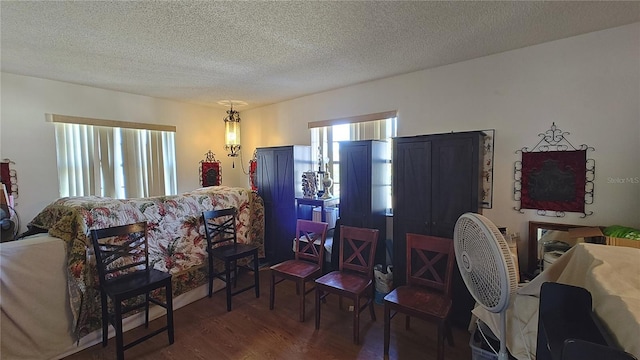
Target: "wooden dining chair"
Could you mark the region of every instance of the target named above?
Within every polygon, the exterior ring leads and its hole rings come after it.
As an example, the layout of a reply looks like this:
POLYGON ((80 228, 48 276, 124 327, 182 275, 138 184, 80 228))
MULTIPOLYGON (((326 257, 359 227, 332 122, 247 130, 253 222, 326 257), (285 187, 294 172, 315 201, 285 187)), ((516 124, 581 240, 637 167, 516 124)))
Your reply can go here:
POLYGON ((236 225, 237 211, 236 207, 216 210, 204 211, 202 216, 207 240, 209 289, 207 294, 211 299, 213 292, 213 279, 217 277, 225 282, 226 286, 226 293, 227 311, 231 311, 232 305, 231 301, 233 296, 251 289, 255 289, 256 298, 259 298, 260 293, 259 280, 259 270, 258 247, 253 245, 238 243, 237 238, 236 225), (254 274, 254 283, 239 289, 232 290, 232 281, 234 286, 237 284, 238 272, 238 260, 250 257, 252 258, 252 270, 254 274), (217 258, 224 262, 224 273, 217 272, 214 265, 214 259, 217 258), (232 271, 234 275, 233 282, 231 276, 232 271))
POLYGON ((406 267, 407 281, 406 285, 397 287, 384 297, 384 354, 389 355, 390 329, 390 321, 398 313, 406 314, 405 325, 406 329, 410 329, 410 317, 415 317, 438 324, 437 347, 437 360, 444 360, 444 335, 448 339, 449 345, 453 347, 453 338, 448 320, 452 304, 451 293, 451 288, 453 269, 455 259, 453 239, 406 233, 406 267))
POLYGON ((290 280, 295 282, 296 286, 296 292, 299 297, 299 321, 304 323, 305 317, 305 295, 315 289, 313 288, 306 290, 305 285, 309 280, 314 280, 322 274, 322 268, 324 260, 325 244, 328 224, 323 222, 316 222, 299 219, 296 226, 296 235, 294 247, 294 251, 295 255, 293 260, 287 260, 278 264, 271 266, 270 270, 271 274, 270 291, 270 310, 274 310, 275 290, 275 285, 285 280, 290 280))
POLYGON ((315 328, 319 330, 321 310, 321 300, 331 293, 340 295, 340 306, 342 302, 342 297, 352 299, 354 303, 353 316, 353 342, 359 345, 359 323, 360 313, 369 307, 372 321, 376 320, 373 303, 374 299, 373 272, 375 254, 379 233, 377 229, 358 228, 341 225, 340 230, 340 249, 339 270, 331 272, 316 279, 315 320, 315 328), (361 298, 366 298, 366 302, 361 305, 361 298))
POLYGON ((135 223, 135 224, 92 230, 91 235, 99 277, 99 284, 101 296, 102 318, 102 346, 107 346, 108 338, 108 323, 114 326, 116 334, 116 352, 118 360, 124 359, 124 350, 136 345, 162 332, 167 331, 170 345, 174 343, 174 335, 172 293, 171 274, 149 267, 149 260, 146 222, 135 223), (165 308, 167 317, 166 324, 167 325, 124 345, 122 323, 123 315, 137 309, 144 308, 145 312, 145 328, 149 326, 149 308, 150 302, 165 308), (152 291, 164 288, 165 296, 165 302, 151 296, 152 291), (109 311, 108 298, 112 303, 112 312, 109 311), (135 300, 143 294, 142 301, 135 300))

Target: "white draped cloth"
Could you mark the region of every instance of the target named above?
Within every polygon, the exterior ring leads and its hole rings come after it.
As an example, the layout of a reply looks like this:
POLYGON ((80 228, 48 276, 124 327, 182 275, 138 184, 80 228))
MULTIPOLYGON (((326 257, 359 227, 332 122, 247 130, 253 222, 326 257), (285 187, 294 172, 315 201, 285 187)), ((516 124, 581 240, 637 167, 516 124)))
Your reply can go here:
MULTIPOLYGON (((517 295, 512 297, 507 312, 507 347, 510 353, 518 359, 535 359, 538 321, 538 305, 541 284, 548 281, 583 287, 592 294, 593 309, 612 337, 622 349, 640 358, 640 249, 632 248, 582 243, 573 247, 532 281, 519 289, 517 295)), ((477 306, 472 313, 488 325, 495 334, 499 336, 499 316, 477 306)))

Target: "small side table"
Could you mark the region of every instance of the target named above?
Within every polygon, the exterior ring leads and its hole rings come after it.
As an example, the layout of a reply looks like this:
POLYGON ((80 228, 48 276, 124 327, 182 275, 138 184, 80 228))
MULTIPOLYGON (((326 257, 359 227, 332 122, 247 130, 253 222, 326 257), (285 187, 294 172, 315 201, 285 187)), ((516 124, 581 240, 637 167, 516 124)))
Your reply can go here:
POLYGON ((339 205, 339 200, 338 196, 333 198, 325 199, 298 198, 296 198, 296 211, 297 217, 299 217, 300 211, 300 206, 311 206, 312 208, 317 207, 321 207, 321 221, 326 223, 326 217, 325 208, 330 207, 334 207, 339 205))

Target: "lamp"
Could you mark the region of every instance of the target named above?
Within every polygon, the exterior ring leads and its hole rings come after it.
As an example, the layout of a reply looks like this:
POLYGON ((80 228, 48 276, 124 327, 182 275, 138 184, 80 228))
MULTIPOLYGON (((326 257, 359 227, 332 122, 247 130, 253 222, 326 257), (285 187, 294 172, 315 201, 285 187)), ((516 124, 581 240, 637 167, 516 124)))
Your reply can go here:
POLYGON ((229 152, 228 155, 230 157, 237 157, 241 148, 240 141, 240 119, 238 111, 233 110, 232 103, 229 110, 227 110, 227 115, 224 119, 225 125, 225 144, 224 149, 229 152))

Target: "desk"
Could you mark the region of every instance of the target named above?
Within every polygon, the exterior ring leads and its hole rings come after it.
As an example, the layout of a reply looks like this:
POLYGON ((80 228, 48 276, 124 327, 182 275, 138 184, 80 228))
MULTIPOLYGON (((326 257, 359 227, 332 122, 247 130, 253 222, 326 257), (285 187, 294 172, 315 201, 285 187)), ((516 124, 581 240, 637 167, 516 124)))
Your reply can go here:
POLYGON ((296 198, 296 213, 298 218, 300 218, 300 206, 311 206, 312 208, 317 207, 321 207, 321 221, 326 223, 326 217, 325 208, 330 207, 336 207, 339 203, 339 198, 320 199, 302 198, 296 198))
MULTIPOLYGON (((538 319, 538 299, 542 282, 551 281, 582 287, 591 292, 593 303, 593 310, 598 316, 612 337, 622 349, 640 358, 640 273, 640 249, 582 243, 574 246, 532 281, 519 289, 516 296, 512 296, 507 313, 507 347, 512 355, 518 359, 527 359, 527 353, 535 359, 538 319)), ((499 334, 499 314, 493 314, 477 306, 472 312, 489 326, 495 334, 499 334)))

